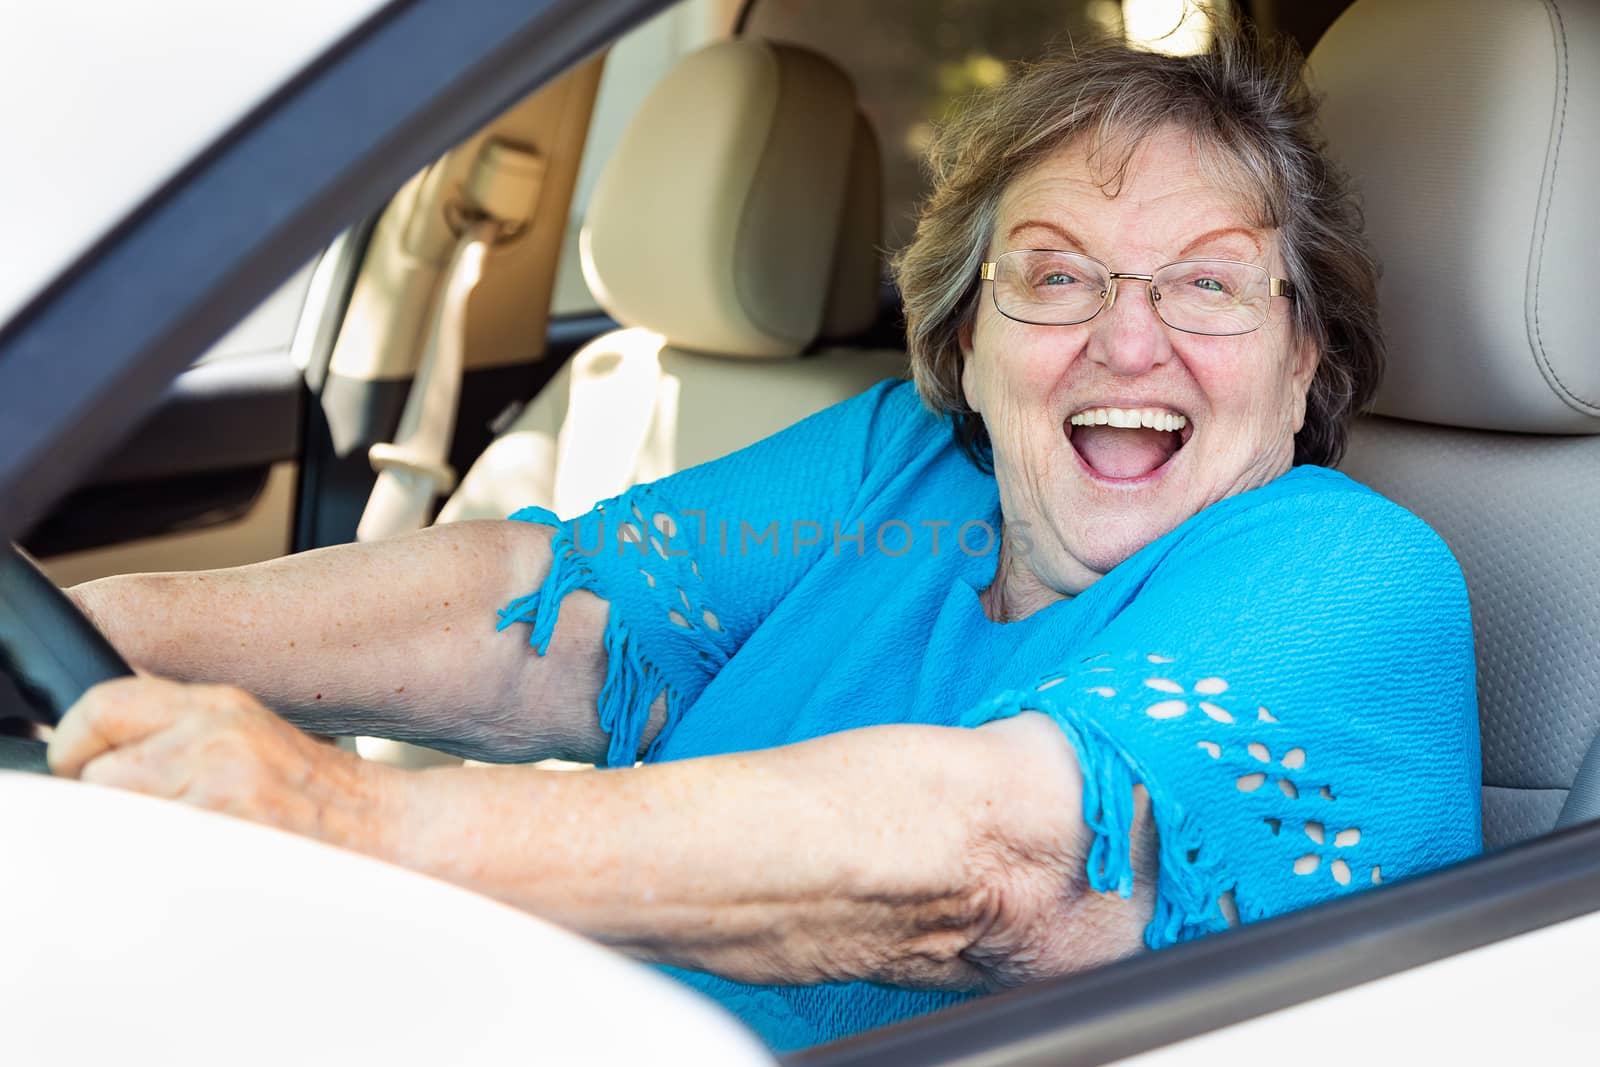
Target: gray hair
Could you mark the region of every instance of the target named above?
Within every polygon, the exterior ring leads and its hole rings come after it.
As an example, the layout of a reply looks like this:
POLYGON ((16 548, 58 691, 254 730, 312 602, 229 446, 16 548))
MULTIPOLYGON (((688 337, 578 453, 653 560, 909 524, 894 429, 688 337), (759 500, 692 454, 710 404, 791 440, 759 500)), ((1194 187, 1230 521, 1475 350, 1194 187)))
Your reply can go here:
POLYGON ((1308 393, 1305 423, 1294 439, 1294 463, 1336 464, 1344 452, 1349 416, 1370 402, 1382 376, 1385 352, 1377 313, 1377 266, 1364 240, 1360 211, 1345 175, 1329 157, 1316 125, 1317 101, 1302 77, 1302 56, 1289 40, 1266 37, 1218 19, 1213 50, 1200 56, 1168 56, 1109 43, 1060 54, 1024 68, 1003 86, 982 95, 944 126, 928 152, 934 187, 921 208, 915 239, 895 260, 895 273, 903 296, 912 369, 920 395, 930 408, 951 418, 957 443, 983 469, 993 464, 988 431, 964 400, 960 333, 974 318, 980 293, 978 269, 995 229, 1001 196, 1010 183, 1068 144, 1083 140, 1113 196, 1140 142, 1174 123, 1192 134, 1203 165, 1216 179, 1239 189, 1255 204, 1258 226, 1277 229, 1287 274, 1294 287, 1293 333, 1297 344, 1309 339, 1321 356, 1308 393))

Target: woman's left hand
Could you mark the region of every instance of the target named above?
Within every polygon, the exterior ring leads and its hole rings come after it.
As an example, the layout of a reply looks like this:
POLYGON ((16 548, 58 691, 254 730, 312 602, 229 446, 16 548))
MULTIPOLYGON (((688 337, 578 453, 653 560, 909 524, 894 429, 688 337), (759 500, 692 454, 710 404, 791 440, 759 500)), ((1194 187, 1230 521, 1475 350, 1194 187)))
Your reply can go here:
POLYGON ((234 686, 184 683, 142 676, 116 679, 92 687, 61 720, 48 747, 48 764, 56 775, 177 800, 364 851, 373 851, 391 771, 309 736, 274 714, 248 693, 234 686))

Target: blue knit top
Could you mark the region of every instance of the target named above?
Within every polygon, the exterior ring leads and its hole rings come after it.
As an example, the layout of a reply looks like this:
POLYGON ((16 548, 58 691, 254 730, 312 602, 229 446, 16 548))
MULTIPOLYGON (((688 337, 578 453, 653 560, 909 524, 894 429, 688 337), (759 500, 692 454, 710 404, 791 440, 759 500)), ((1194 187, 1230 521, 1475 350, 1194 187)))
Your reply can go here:
MULTIPOLYGON (((1419 518, 1333 470, 1302 465, 1265 486, 1218 502, 1151 543, 1078 595, 1003 626, 986 618, 977 595, 994 577, 1002 532, 996 482, 957 451, 946 422, 926 412, 909 383, 887 382, 733 455, 631 490, 566 523, 544 509, 524 509, 512 518, 556 526, 551 573, 541 587, 500 613, 543 654, 566 592, 588 588, 611 604, 604 639, 609 665, 598 708, 613 767, 634 764, 653 701, 665 691, 667 722, 644 757, 651 762, 773 747, 872 724, 913 723, 971 727, 1033 709, 1051 716, 1074 747, 1084 773, 1083 813, 1095 837, 1086 877, 1094 890, 1129 894, 1133 784, 1147 787, 1160 840, 1156 911, 1144 938, 1153 949, 1227 928, 1219 898, 1228 895, 1245 923, 1468 857, 1480 850, 1479 761, 1473 646, 1466 587, 1448 548, 1419 518)), ((726 1004, 779 1051, 809 1045, 928 1011, 974 994, 904 990, 862 982, 806 986, 754 986, 688 970, 668 970, 726 1004)))

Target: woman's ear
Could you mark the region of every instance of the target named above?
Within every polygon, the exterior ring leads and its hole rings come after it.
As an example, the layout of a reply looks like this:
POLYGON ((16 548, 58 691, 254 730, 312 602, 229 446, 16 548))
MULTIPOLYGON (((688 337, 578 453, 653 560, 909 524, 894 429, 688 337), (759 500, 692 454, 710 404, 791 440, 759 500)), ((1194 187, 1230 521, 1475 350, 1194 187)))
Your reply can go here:
POLYGON ((958 328, 958 341, 962 358, 960 380, 963 396, 970 411, 981 414, 981 409, 977 399, 973 380, 975 363, 973 352, 973 342, 974 330, 973 321, 969 319, 958 328))
POLYGON ((1292 421, 1292 431, 1297 434, 1303 427, 1306 415, 1308 393, 1320 361, 1320 351, 1314 342, 1309 338, 1297 344, 1294 356, 1294 366, 1292 372, 1292 402, 1294 406, 1292 421))

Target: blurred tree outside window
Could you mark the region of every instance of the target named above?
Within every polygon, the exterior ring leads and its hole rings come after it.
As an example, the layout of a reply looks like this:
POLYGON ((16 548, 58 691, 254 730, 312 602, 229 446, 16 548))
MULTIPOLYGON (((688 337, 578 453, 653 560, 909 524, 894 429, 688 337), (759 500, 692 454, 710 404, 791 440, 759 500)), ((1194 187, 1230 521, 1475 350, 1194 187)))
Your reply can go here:
POLYGON ((746 34, 807 46, 830 57, 853 76, 862 107, 879 138, 883 156, 885 208, 882 241, 887 252, 897 251, 911 239, 917 207, 927 188, 922 159, 939 122, 974 92, 1002 84, 1015 62, 1033 59, 1084 40, 1123 34, 1123 5, 1115 0, 878 0, 866 4, 847 0, 756 0, 745 25, 746 34))

